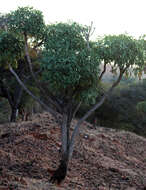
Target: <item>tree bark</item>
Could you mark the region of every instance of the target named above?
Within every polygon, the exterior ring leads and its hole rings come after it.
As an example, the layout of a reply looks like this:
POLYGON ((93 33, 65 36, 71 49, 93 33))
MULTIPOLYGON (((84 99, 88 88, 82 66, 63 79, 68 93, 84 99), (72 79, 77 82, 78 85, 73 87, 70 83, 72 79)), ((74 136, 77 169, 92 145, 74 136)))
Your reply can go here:
POLYGON ((11 122, 16 122, 18 110, 17 108, 13 108, 12 106, 11 111, 10 123, 11 122))
POLYGON ((12 111, 10 121, 11 122, 16 122, 17 117, 18 113, 18 108, 20 104, 22 96, 23 91, 22 87, 18 84, 15 90, 14 98, 13 102, 14 100, 13 104, 12 109, 11 107, 12 111))
POLYGON ((103 76, 106 71, 106 67, 107 63, 104 63, 103 71, 101 73, 99 77, 100 82, 103 76))
POLYGON ((67 174, 69 158, 69 153, 70 137, 70 131, 71 121, 73 116, 72 111, 72 106, 69 106, 68 109, 64 109, 64 112, 62 118, 61 132, 62 144, 61 154, 61 158, 59 166, 55 172, 54 173, 50 180, 53 183, 57 182, 57 184, 60 184, 65 178, 67 174))
POLYGON ((62 154, 66 154, 64 153, 67 152, 67 140, 68 142, 67 135, 67 121, 68 119, 66 113, 63 113, 62 119, 61 130, 61 135, 62 149, 61 150, 62 154))

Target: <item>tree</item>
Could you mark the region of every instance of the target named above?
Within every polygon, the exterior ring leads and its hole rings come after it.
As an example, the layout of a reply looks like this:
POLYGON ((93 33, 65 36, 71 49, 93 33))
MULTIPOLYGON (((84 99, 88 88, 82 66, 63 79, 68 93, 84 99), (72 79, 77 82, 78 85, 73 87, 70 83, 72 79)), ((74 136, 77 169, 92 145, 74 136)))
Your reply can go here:
POLYGON ((16 84, 16 80, 13 76, 8 69, 8 63, 11 63, 15 68, 17 67, 17 71, 19 71, 19 75, 20 77, 22 73, 22 69, 25 70, 22 67, 22 65, 18 67, 17 66, 18 60, 18 58, 20 62, 21 54, 23 46, 19 37, 17 37, 10 33, 5 31, 2 31, 0 34, 0 96, 1 96, 7 99, 10 105, 12 112, 10 121, 15 121, 16 119, 17 110, 19 105, 23 89, 22 88, 17 82, 16 84))
MULTIPOLYGON (((14 31, 15 29, 15 24, 10 14, 5 14, 7 15, 1 15, 0 18, 0 96, 6 98, 8 101, 11 108, 11 114, 10 121, 15 123, 17 115, 24 104, 23 99, 24 101, 24 96, 28 102, 30 98, 27 95, 27 99, 23 89, 16 80, 9 70, 9 65, 12 65, 15 70, 15 71, 24 82, 25 79, 25 83, 29 79, 31 79, 30 74, 29 75, 25 74, 28 73, 28 67, 27 60, 26 56, 24 52, 25 45, 23 37, 23 35, 19 32, 14 31)), ((30 58, 34 65, 34 61, 35 63, 35 70, 37 67, 37 65, 35 61, 36 59, 36 50, 31 47, 31 42, 33 41, 29 42, 28 46, 30 53, 30 58)), ((40 45, 35 43, 35 40, 33 43, 35 48, 40 45)), ((25 11, 27 10, 26 8, 25 11)))
POLYGON ((16 78, 19 83, 24 89, 29 94, 54 116, 58 120, 61 127, 61 135, 62 141, 60 165, 52 177, 51 181, 56 181, 59 183, 65 178, 67 171, 69 161, 72 156, 75 141, 82 123, 96 110, 102 105, 109 94, 119 83, 126 71, 133 66, 142 66, 143 62, 143 52, 140 47, 139 41, 136 40, 126 35, 112 36, 106 36, 97 42, 90 42, 89 38, 93 27, 83 27, 76 23, 72 23, 68 24, 64 23, 59 23, 51 25, 45 28, 41 21, 42 17, 34 22, 35 17, 34 13, 38 15, 38 11, 27 8, 20 8, 10 14, 11 21, 10 28, 13 29, 24 36, 25 48, 25 54, 30 67, 30 71, 37 86, 42 91, 42 95, 47 93, 47 103, 39 99, 30 92, 13 69, 11 65, 8 66, 10 70, 16 78), (116 81, 112 85, 108 91, 104 93, 100 100, 96 103, 96 99, 98 95, 98 86, 103 74, 99 74, 99 66, 102 59, 107 64, 112 64, 113 68, 119 71, 119 75, 116 81), (45 31, 45 36, 42 41, 43 45, 41 49, 42 54, 41 61, 41 67, 42 71, 41 76, 41 80, 37 80, 37 78, 33 71, 28 46, 28 37, 32 37, 36 43, 40 36, 42 40, 42 30, 45 31), (74 126, 72 134, 70 129, 71 127, 72 120, 75 116, 82 102, 84 102, 91 101, 95 103, 93 106, 83 117, 79 119, 76 125, 74 126))
MULTIPOLYGON (((42 53, 42 81, 44 81, 46 85, 48 96, 48 101, 51 106, 51 113, 57 115, 56 111, 62 115, 60 123, 61 127, 62 135, 62 155, 59 168, 57 169, 52 178, 52 181, 56 180, 59 182, 65 178, 67 170, 69 160, 72 154, 71 143, 71 136, 70 132, 71 122, 75 115, 82 101, 87 101, 94 100, 97 94, 97 87, 98 80, 97 76, 99 71, 99 63, 97 62, 98 58, 94 52, 94 48, 89 51, 87 44, 82 33, 83 27, 75 23, 71 24, 64 24, 60 23, 55 25, 48 26, 47 31, 48 35, 45 41, 44 46, 45 47, 42 53), (52 113, 52 108, 54 109, 52 113)), ((34 76, 34 80, 39 84, 39 83, 34 76)), ((45 108, 49 106, 45 106, 45 108)))

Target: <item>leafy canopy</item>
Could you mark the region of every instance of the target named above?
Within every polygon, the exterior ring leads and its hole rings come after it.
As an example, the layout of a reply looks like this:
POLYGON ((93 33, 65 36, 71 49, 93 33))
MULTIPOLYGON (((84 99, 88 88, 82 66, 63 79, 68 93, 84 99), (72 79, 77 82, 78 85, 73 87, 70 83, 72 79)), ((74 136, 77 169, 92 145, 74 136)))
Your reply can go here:
POLYGON ((144 62, 143 57, 143 50, 142 45, 139 40, 137 40, 132 37, 125 34, 120 34, 122 35, 111 35, 105 36, 97 41, 97 52, 101 59, 104 60, 105 63, 112 63, 113 68, 116 70, 117 68, 120 69, 128 68, 132 66, 142 66, 144 62))
POLYGON ((42 62, 43 74, 43 80, 47 81, 53 91, 58 94, 62 94, 66 96, 74 93, 75 98, 80 94, 82 96, 88 96, 86 97, 92 96, 95 91, 97 85, 98 80, 99 64, 97 55, 91 47, 91 51, 87 48, 87 44, 85 40, 82 32, 85 28, 76 23, 56 23, 58 24, 49 25, 47 29, 47 34, 48 32, 47 38, 44 44, 45 48, 43 52, 42 62))
POLYGON ((22 58, 21 56, 22 54, 24 58, 24 41, 23 36, 26 35, 28 40, 29 38, 29 44, 31 43, 30 38, 32 38, 34 43, 36 40, 39 44, 39 40, 42 40, 43 37, 45 32, 45 24, 43 18, 42 12, 38 10, 36 10, 30 7, 19 7, 17 10, 13 11, 8 14, 3 16, 2 14, 1 19, 1 25, 3 26, 5 23, 6 28, 2 27, 0 34, 0 60, 1 64, 7 65, 5 63, 7 62, 8 64, 13 63, 13 65, 17 65, 20 58, 22 58))
POLYGON ((0 33, 0 65, 4 65, 2 66, 6 67, 8 63, 9 64, 13 64, 15 63, 16 65, 18 58, 19 60, 22 54, 22 50, 24 49, 24 46, 21 39, 13 33, 7 32, 6 33, 5 31, 0 33))
POLYGON ((44 32, 45 26, 44 20, 43 17, 42 12, 38 10, 36 10, 30 7, 20 7, 16 10, 11 12, 8 17, 9 20, 8 27, 11 31, 14 31, 18 33, 29 35, 30 37, 41 38, 44 32))

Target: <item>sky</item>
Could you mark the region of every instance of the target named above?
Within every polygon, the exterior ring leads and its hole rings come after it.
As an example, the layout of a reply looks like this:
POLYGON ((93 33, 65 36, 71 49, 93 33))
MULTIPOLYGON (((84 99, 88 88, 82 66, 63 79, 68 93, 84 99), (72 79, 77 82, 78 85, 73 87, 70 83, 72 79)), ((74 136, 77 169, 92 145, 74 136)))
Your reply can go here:
POLYGON ((146 33, 146 0, 3 0, 0 6, 0 13, 6 13, 12 11, 18 8, 24 6, 31 6, 42 11, 46 22, 47 23, 74 21, 84 25, 90 25, 91 21, 93 24, 96 29, 94 33, 95 37, 99 35, 101 36, 105 34, 116 34, 127 33, 135 37, 138 37, 146 33))

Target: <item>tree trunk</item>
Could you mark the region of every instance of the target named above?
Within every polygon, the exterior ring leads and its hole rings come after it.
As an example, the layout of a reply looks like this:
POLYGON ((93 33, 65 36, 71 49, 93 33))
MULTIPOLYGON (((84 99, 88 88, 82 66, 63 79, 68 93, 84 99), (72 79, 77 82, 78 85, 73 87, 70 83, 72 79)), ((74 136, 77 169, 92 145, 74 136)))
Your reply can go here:
POLYGON ((69 159, 69 153, 70 137, 70 128, 72 117, 72 107, 68 107, 67 111, 64 111, 62 118, 61 133, 62 140, 61 157, 60 161, 59 166, 55 172, 54 170, 54 173, 50 180, 53 183, 57 182, 57 184, 60 184, 65 178, 67 174, 69 159))
POLYGON ((57 182, 57 184, 60 184, 65 178, 67 174, 68 167, 69 155, 68 153, 64 153, 61 158, 59 166, 55 172, 54 170, 54 173, 50 180, 50 182, 54 183, 57 182))
POLYGON ((10 122, 16 122, 17 117, 17 113, 19 111, 15 108, 12 108, 11 115, 10 122))
POLYGON ((18 84, 15 90, 15 94, 13 95, 11 100, 14 102, 11 103, 9 99, 8 99, 10 106, 11 104, 11 111, 12 109, 11 114, 10 122, 16 122, 17 117, 18 113, 18 107, 19 107, 22 96, 23 90, 21 86, 19 85, 18 84))

